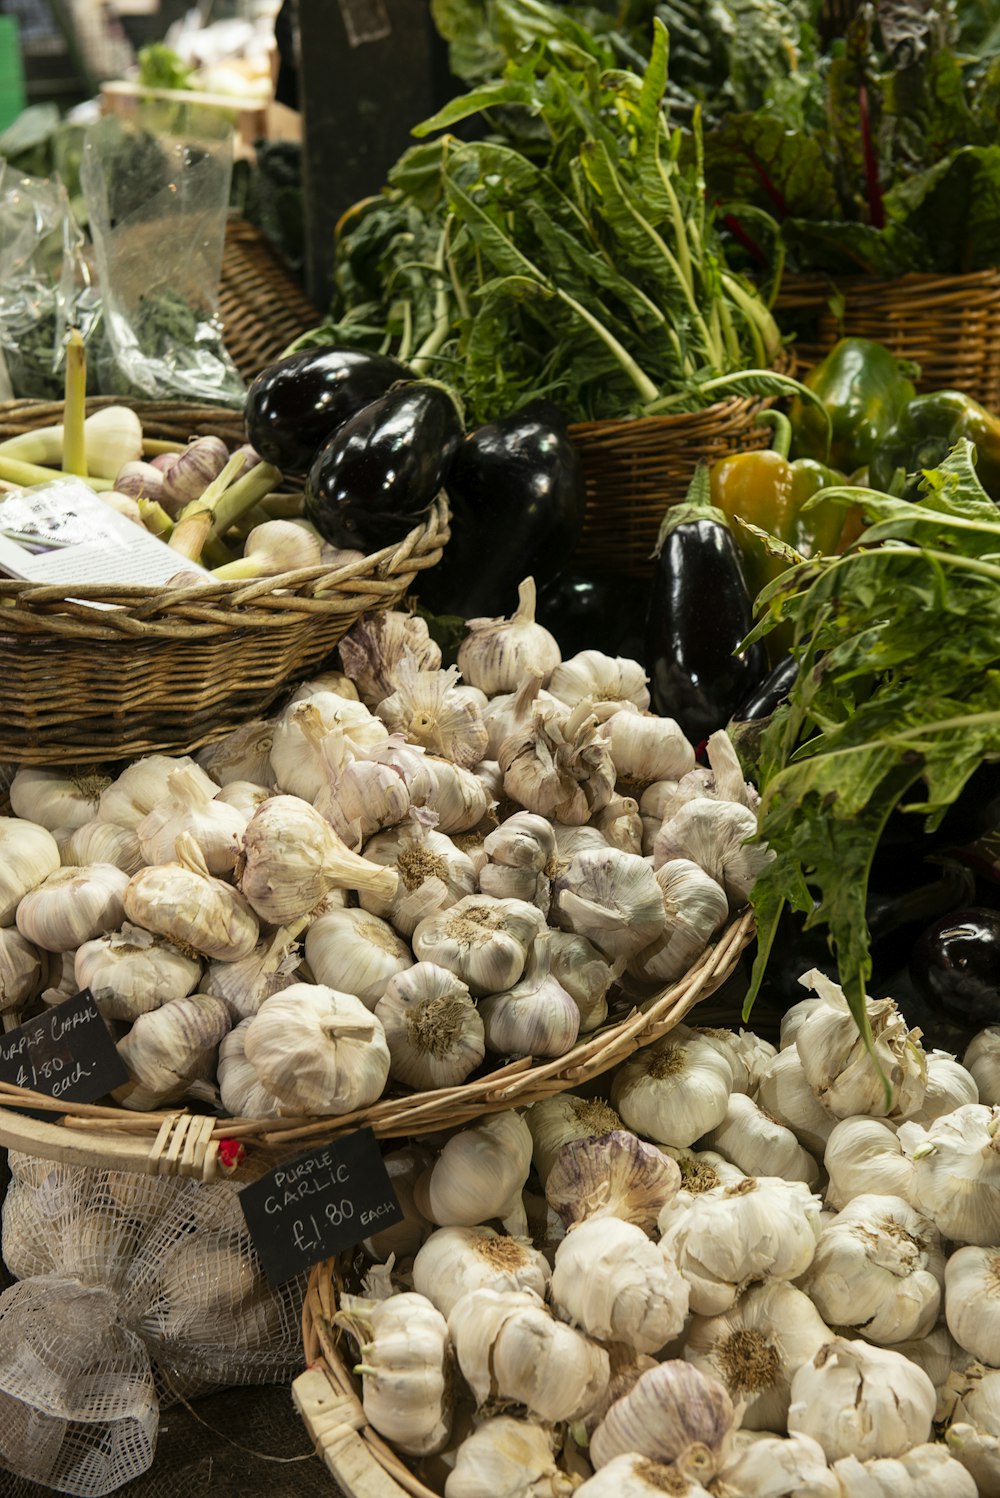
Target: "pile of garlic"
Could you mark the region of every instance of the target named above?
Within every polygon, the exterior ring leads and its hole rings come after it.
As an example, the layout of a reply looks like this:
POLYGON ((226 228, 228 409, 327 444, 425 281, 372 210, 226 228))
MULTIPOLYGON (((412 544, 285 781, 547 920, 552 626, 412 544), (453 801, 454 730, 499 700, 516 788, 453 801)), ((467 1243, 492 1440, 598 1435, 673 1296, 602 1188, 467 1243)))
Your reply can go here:
POLYGON ((345 1114, 371 1105, 388 1088, 445 1088, 509 1057, 559 1057, 607 1019, 610 993, 627 1009, 683 976, 746 898, 767 850, 745 843, 755 829, 755 800, 725 733, 712 736, 704 768, 673 720, 651 716, 645 674, 637 663, 588 650, 564 662, 551 635, 533 621, 534 587, 527 579, 513 619, 473 620, 456 667, 446 670, 423 620, 395 611, 364 617, 340 644, 343 670, 307 683, 276 719, 252 723, 191 757, 147 756, 111 779, 96 772, 19 768, 9 786, 13 817, 0 819, 0 1012, 8 1028, 86 986, 111 1028, 132 1079, 119 1098, 129 1108, 150 1110, 194 1100, 214 1102, 231 1115, 262 1118, 345 1114))
POLYGON ((778 1050, 750 1033, 680 1026, 602 1079, 607 1097, 567 1093, 389 1153, 386 1161, 406 1218, 364 1244, 370 1265, 358 1295, 342 1294, 337 1315, 346 1360, 360 1375, 365 1417, 443 1498, 650 1498, 663 1493, 721 1498, 1000 1498, 1000 1034, 995 1026, 972 1042, 965 1067, 940 1051, 926 1052, 891 1000, 868 1002, 877 1055, 891 1086, 888 1104, 840 990, 817 972, 801 978, 812 994, 787 1013, 778 1050))

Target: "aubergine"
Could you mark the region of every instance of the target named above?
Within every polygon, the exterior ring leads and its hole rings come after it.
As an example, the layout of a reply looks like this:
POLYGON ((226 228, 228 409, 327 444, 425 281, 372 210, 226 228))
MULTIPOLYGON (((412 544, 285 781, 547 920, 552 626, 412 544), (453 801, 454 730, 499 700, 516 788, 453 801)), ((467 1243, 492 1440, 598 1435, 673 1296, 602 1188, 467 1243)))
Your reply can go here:
POLYGON ((439 565, 422 575, 420 601, 434 612, 469 618, 504 614, 523 576, 532 575, 539 590, 567 563, 576 545, 583 522, 584 487, 581 463, 560 412, 548 403, 538 402, 470 432, 457 454, 446 485, 451 512, 451 536, 439 565))
POLYGON ((442 488, 464 435, 456 401, 440 386, 416 381, 387 393, 361 410, 326 441, 317 453, 308 474, 305 495, 305 513, 323 537, 336 547, 358 550, 366 554, 399 542, 414 528, 442 488))
POLYGON ((559 572, 538 593, 535 617, 556 639, 564 659, 587 649, 597 649, 608 655, 638 659, 641 655, 645 617, 645 600, 634 579, 623 574, 593 575, 572 569, 559 572))
POLYGON ((914 988, 925 1001, 960 1022, 977 1028, 1000 1022, 1000 912, 986 908, 969 907, 953 911, 926 929, 913 947, 909 971, 914 988))
POLYGON ((412 372, 392 358, 348 347, 328 346, 302 350, 273 362, 254 379, 246 396, 245 423, 248 441, 265 460, 289 475, 306 475, 321 445, 343 424, 399 382, 413 380, 412 372))

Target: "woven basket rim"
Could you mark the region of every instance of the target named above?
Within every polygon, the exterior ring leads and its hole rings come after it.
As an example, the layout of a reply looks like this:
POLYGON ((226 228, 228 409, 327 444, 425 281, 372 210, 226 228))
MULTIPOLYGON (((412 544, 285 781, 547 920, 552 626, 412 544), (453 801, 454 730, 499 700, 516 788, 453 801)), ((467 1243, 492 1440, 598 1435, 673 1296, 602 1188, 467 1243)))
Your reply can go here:
POLYGON ((815 288, 861 290, 875 294, 890 294, 897 291, 914 292, 969 288, 1000 288, 1000 267, 989 267, 977 271, 949 273, 911 271, 892 277, 884 277, 866 273, 801 272, 785 271, 776 299, 778 306, 787 287, 798 291, 815 288))
MULTIPOLYGON (((662 413, 647 416, 600 418, 568 423, 567 430, 571 438, 599 431, 619 430, 624 434, 647 434, 694 425, 710 424, 742 414, 755 406, 782 398, 779 393, 773 396, 759 395, 731 395, 694 410, 662 413)), ((794 378, 797 362, 794 345, 790 343, 783 346, 775 362, 767 373, 794 378)), ((735 371, 733 377, 737 377, 740 372, 735 371)))

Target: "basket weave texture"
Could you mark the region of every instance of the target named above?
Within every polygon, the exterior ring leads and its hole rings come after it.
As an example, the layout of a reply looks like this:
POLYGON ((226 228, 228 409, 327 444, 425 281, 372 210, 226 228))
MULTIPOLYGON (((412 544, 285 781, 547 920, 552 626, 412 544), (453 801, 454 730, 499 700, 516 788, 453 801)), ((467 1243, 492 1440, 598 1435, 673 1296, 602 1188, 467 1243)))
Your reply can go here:
POLYGON ((250 381, 270 362, 279 357, 290 342, 317 324, 321 317, 267 239, 247 221, 234 218, 227 225, 219 300, 226 349, 243 378, 250 381))
MULTIPOLYGON (((33 765, 122 759, 156 751, 188 752, 265 713, 291 682, 320 665, 363 611, 394 606, 404 595, 419 572, 436 563, 449 534, 446 503, 441 498, 423 523, 400 542, 345 568, 313 567, 254 581, 224 581, 184 588, 107 585, 60 587, 0 578, 0 672, 5 700, 0 726, 0 760, 33 765)), ((132 401, 147 436, 183 442, 193 435, 214 432, 236 448, 243 440, 241 416, 214 408, 132 401)), ((61 404, 20 401, 0 405, 0 439, 61 420, 61 404)), ((90 411, 109 401, 100 398, 87 402, 90 411)))
POLYGON ((887 280, 866 277, 846 278, 835 283, 829 277, 785 275, 774 310, 785 331, 798 323, 802 331, 794 347, 801 365, 811 367, 821 361, 841 336, 865 337, 886 345, 899 357, 915 361, 921 368, 919 390, 959 389, 989 409, 1000 410, 1000 268, 963 275, 943 276, 915 273, 887 280), (843 318, 836 317, 830 304, 833 297, 843 298, 843 318))

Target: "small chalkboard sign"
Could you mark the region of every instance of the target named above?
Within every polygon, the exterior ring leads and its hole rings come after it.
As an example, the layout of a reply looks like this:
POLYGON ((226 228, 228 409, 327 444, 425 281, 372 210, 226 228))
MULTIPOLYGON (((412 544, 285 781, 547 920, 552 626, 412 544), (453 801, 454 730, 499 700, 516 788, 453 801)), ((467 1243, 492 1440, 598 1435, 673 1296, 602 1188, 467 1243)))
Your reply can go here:
POLYGON ((53 1007, 45 1013, 0 1036, 0 1080, 69 1102, 91 1103, 128 1081, 128 1073, 88 988, 53 1007))
POLYGON ((320 1149, 297 1157, 242 1189, 239 1199, 255 1246, 268 1280, 277 1286, 319 1262, 402 1220, 403 1215, 372 1131, 364 1128, 320 1149))

